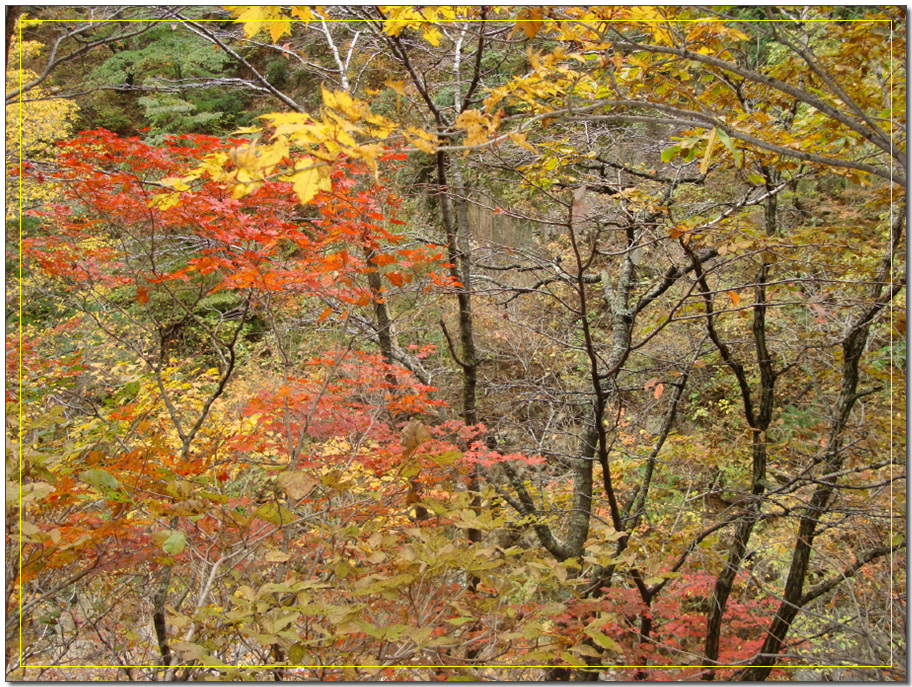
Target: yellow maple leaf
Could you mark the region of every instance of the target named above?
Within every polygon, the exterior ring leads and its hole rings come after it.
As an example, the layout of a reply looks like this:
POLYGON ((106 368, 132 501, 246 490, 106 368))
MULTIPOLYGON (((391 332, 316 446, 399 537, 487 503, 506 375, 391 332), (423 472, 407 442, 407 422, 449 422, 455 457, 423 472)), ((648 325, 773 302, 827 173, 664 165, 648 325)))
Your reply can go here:
POLYGON ((455 126, 463 129, 467 129, 471 126, 476 125, 488 127, 488 118, 477 109, 470 109, 462 112, 456 119, 455 126))
POLYGON ((330 91, 321 85, 321 90, 324 103, 325 106, 334 110, 345 117, 349 126, 345 127, 349 130, 357 130, 354 123, 363 120, 370 122, 377 121, 377 117, 373 116, 368 105, 363 101, 353 97, 344 91, 330 91))
POLYGON ((439 45, 442 34, 434 25, 428 25, 423 29, 422 37, 435 47, 439 45))
POLYGON ((396 81, 391 79, 389 79, 383 83, 385 85, 401 96, 405 96, 405 80, 396 81))
POLYGON ((279 37, 290 32, 291 21, 284 15, 281 7, 275 6, 226 6, 236 17, 235 21, 242 24, 247 38, 251 38, 260 32, 264 27, 268 30, 273 41, 277 41, 279 37))
POLYGON ((247 146, 240 146, 233 148, 228 151, 228 156, 236 166, 240 172, 252 173, 256 172, 259 166, 255 145, 251 144, 247 146))
POLYGON ((287 18, 283 18, 281 19, 267 22, 267 27, 273 42, 277 42, 280 37, 286 34, 291 34, 291 21, 287 18))
POLYGON ((363 159, 368 166, 373 172, 375 176, 378 174, 378 164, 377 157, 383 150, 383 146, 376 144, 371 144, 367 145, 359 146, 354 150, 356 154, 363 159))
POLYGON ((163 185, 173 188, 177 191, 187 191, 191 188, 184 179, 176 177, 167 177, 169 178, 164 178, 159 182, 163 185))
POLYGON ((407 27, 414 24, 416 20, 421 21, 421 16, 410 6, 378 6, 381 11, 387 13, 387 17, 384 21, 384 33, 393 37, 397 36, 407 27))
POLYGON ((284 136, 297 134, 313 123, 312 119, 309 115, 301 113, 270 113, 272 114, 261 115, 260 118, 268 120, 270 124, 275 130, 275 136, 284 136))
POLYGON ((510 132, 509 135, 510 139, 517 145, 533 152, 536 152, 535 148, 527 142, 526 138, 526 134, 521 132, 510 132))
POLYGON ((517 20, 517 25, 523 32, 527 38, 532 39, 539 32, 543 25, 543 8, 539 7, 531 7, 533 8, 524 9, 519 12, 517 20))
POLYGON ((406 135, 410 143, 420 151, 432 154, 436 151, 436 146, 438 142, 436 135, 424 131, 410 126, 406 135))
POLYGON ((290 9, 292 15, 305 22, 306 24, 315 19, 315 15, 312 9, 307 6, 295 6, 290 9))
POLYGON ((424 6, 420 11, 421 16, 428 22, 432 23, 436 23, 439 18, 439 12, 437 7, 433 6, 424 6))
POLYGON ((466 138, 463 145, 471 146, 478 145, 486 142, 496 126, 491 119, 476 109, 463 111, 456 120, 455 125, 459 128, 466 129, 466 138))
MULTIPOLYGON (((42 160, 55 157, 53 141, 67 137, 72 133, 79 109, 75 102, 68 99, 49 97, 50 91, 41 86, 34 88, 20 103, 17 98, 6 103, 6 148, 9 159, 28 158, 32 160, 42 160)), ((39 183, 31 178, 7 174, 6 181, 6 216, 8 220, 16 218, 20 201, 23 207, 51 200, 56 201, 57 191, 52 183, 39 183)), ((33 41, 20 42, 15 31, 10 40, 8 66, 20 65, 22 60, 38 55, 43 44, 33 41)), ((39 76, 33 70, 8 68, 6 72, 6 82, 8 86, 30 81, 39 76)), ((25 25, 20 18, 20 26, 25 25)))
POLYGON ((172 193, 164 193, 154 196, 149 203, 150 206, 157 207, 162 210, 167 210, 179 204, 181 194, 177 192, 172 193))
POLYGON ((301 204, 305 204, 314 198, 320 190, 331 190, 331 182, 329 178, 323 176, 317 167, 310 167, 294 174, 290 176, 288 180, 292 182, 294 191, 298 197, 301 204))

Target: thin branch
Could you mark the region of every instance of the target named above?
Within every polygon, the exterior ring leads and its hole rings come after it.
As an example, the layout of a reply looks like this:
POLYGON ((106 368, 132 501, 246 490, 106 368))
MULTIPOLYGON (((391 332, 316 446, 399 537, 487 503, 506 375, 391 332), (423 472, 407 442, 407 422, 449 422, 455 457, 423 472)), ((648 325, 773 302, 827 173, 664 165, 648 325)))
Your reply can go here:
MULTIPOLYGON (((885 143, 877 134, 864 124, 850 117, 835 107, 806 91, 778 79, 759 73, 735 63, 712 56, 676 47, 638 43, 624 39, 614 41, 615 47, 630 51, 639 51, 672 55, 720 69, 726 72, 736 74, 750 81, 771 87, 809 105, 824 114, 847 127, 889 154, 894 155, 889 140, 885 143)), ((905 167, 904 154, 901 159, 901 165, 905 167)))
POLYGON ((461 359, 457 353, 449 332, 445 322, 442 318, 438 321, 440 325, 447 342, 449 350, 453 359, 458 365, 464 369, 465 369, 469 366, 463 361, 461 359))
POLYGON ((173 16, 192 28, 198 34, 221 48, 236 61, 250 71, 256 81, 268 92, 296 112, 305 114, 305 110, 292 99, 273 86, 260 72, 239 54, 231 48, 206 26, 185 18, 178 12, 174 12, 173 16))
POLYGON ((19 95, 35 88, 40 85, 61 65, 70 62, 87 54, 93 49, 113 42, 126 40, 139 35, 151 29, 159 20, 149 20, 141 23, 138 29, 95 40, 85 44, 61 57, 56 57, 61 45, 67 38, 74 38, 81 33, 98 26, 94 23, 88 23, 58 38, 54 43, 51 49, 47 64, 41 73, 34 79, 6 93, 6 103, 14 101, 19 95))

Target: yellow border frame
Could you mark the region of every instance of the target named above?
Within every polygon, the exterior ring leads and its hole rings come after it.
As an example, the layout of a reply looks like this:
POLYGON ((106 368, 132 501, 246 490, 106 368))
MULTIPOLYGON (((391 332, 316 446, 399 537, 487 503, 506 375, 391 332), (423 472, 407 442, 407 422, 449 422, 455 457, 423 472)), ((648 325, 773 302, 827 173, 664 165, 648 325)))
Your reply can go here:
MULTIPOLYGON (((893 305, 890 309, 890 323, 891 327, 890 350, 890 532, 894 537, 893 460, 894 385, 893 356, 893 305)), ((19 312, 19 385, 22 385, 22 290, 21 277, 23 260, 21 248, 22 236, 22 179, 20 175, 18 186, 18 218, 19 264, 18 304, 19 312)), ((890 571, 890 655, 891 661, 889 665, 802 665, 801 668, 893 668, 893 634, 894 600, 893 581, 895 552, 891 552, 889 561, 890 571)), ((22 664, 22 597, 20 593, 19 604, 19 653, 20 669, 35 668, 171 668, 166 666, 144 664, 111 666, 93 665, 67 665, 63 666, 37 664, 26 666, 22 664)), ((376 666, 354 665, 294 665, 283 668, 343 668, 401 668, 465 668, 465 665, 392 665, 376 666)), ((848 20, 853 21, 890 21, 890 119, 892 124, 895 71, 893 51, 894 22, 890 20, 848 20)), ((612 665, 603 668, 637 668, 672 669, 701 668, 697 665, 612 665)), ((22 165, 23 145, 22 139, 24 124, 23 101, 20 96, 18 104, 19 124, 19 161, 22 165)), ((894 219, 894 185, 892 178, 895 163, 891 158, 890 203, 890 226, 892 231, 894 219)), ((23 545, 21 529, 22 515, 22 497, 20 488, 18 514, 20 526, 18 546, 19 565, 20 571, 23 545)), ((478 666, 488 668, 551 668, 555 666, 533 664, 529 665, 511 664, 502 666, 478 666)), ((18 401, 18 429, 20 440, 22 435, 22 403, 20 394, 18 401)), ((22 53, 20 49, 19 54, 19 87, 24 87, 22 53)), ((167 20, 138 19, 109 20, 94 20, 100 23, 111 21, 146 22, 167 20)), ((239 670, 276 667, 269 665, 249 665, 232 667, 239 670)), ((459 21, 472 21, 513 22, 513 18, 484 20, 460 18, 459 21)), ((890 288, 893 288, 893 270, 895 258, 891 250, 890 288)), ((713 668, 734 668, 745 667, 740 665, 714 665, 713 668)), ((18 41, 22 44, 22 28, 17 21, 18 41)), ((20 450, 19 455, 19 476, 21 488, 22 458, 20 450)), ((684 22, 706 21, 705 19, 679 20, 673 21, 684 22)), ((209 22, 223 21, 216 19, 202 19, 194 21, 209 22)), ((333 19, 329 22, 345 22, 358 20, 333 19)), ((891 156, 893 152, 893 128, 891 125, 891 156)), ((779 20, 759 19, 746 21, 766 22, 779 20)), ((303 19, 288 19, 293 23, 302 23, 303 19)), ((68 20, 39 20, 48 23, 68 20)), ((907 404, 906 415, 908 420, 909 409, 907 404)), ((645 22, 660 20, 639 20, 645 22)))

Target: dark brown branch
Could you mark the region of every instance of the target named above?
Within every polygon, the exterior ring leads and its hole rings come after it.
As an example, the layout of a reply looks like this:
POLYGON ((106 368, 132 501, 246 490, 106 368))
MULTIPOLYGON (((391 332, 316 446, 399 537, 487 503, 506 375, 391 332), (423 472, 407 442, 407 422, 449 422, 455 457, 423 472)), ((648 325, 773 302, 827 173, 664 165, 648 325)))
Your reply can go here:
POLYGON ((480 9, 480 17, 478 21, 479 31, 474 65, 473 70, 473 77, 463 99, 463 110, 469 106, 472 97, 480 82, 482 57, 484 49, 487 7, 482 6, 480 9))
POLYGON ((805 592, 798 601, 797 605, 802 607, 819 597, 827 593, 855 575, 863 567, 876 559, 895 552, 906 547, 906 540, 893 547, 877 547, 862 554, 855 563, 845 569, 836 576, 818 583, 805 592))
MULTIPOLYGON (((648 292, 641 297, 634 309, 634 313, 639 313, 671 287, 679 278, 688 274, 694 270, 694 264, 692 263, 685 267, 681 267, 673 265, 668 268, 662 280, 648 292)), ((702 264, 711 259, 718 256, 718 252, 716 248, 701 249, 696 253, 697 261, 702 264)))
POLYGON ((442 318, 438 320, 448 345, 448 348, 453 359, 458 365, 464 369, 466 369, 467 365, 459 356, 456 350, 445 322, 442 318))

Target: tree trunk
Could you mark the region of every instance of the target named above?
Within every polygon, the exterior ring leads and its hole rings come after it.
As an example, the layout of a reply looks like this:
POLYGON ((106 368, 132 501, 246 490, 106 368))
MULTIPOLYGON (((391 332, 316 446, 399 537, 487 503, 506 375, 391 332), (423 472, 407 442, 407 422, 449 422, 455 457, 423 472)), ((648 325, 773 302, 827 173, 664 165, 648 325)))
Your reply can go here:
POLYGON ((5 50, 5 62, 7 70, 9 70, 9 53, 13 37, 16 30, 16 24, 20 15, 22 14, 24 6, 7 6, 5 14, 6 39, 5 50))
POLYGON ((793 555, 781 603, 758 656, 736 677, 743 681, 761 681, 767 678, 775 665, 791 625, 801 608, 802 593, 819 521, 826 513, 838 479, 835 474, 841 469, 846 454, 842 451, 843 434, 855 403, 858 399, 859 365, 874 318, 904 286, 904 282, 896 283, 886 297, 882 296, 883 285, 891 282, 893 257, 903 232, 905 213, 904 206, 892 229, 892 238, 888 257, 882 261, 880 273, 872 283, 870 296, 872 304, 857 317, 842 343, 843 363, 843 382, 837 407, 839 411, 831 428, 822 462, 826 474, 831 475, 820 480, 801 518, 798 532, 793 549, 793 555))
MULTIPOLYGON (((760 512, 760 500, 765 491, 766 468, 768 460, 766 433, 771 423, 774 399, 774 387, 777 375, 774 371, 766 337, 767 283, 769 279, 770 263, 762 261, 756 280, 752 327, 761 387, 758 406, 746 406, 745 410, 752 433, 752 498, 736 530, 725 567, 717 579, 707 618, 707 628, 705 642, 705 653, 708 667, 718 662, 722 622, 730 594, 760 512)), ((765 206, 765 228, 767 236, 773 236, 777 230, 777 196, 772 194, 765 206)), ((767 180, 767 190, 772 191, 779 177, 764 169, 767 180)), ((712 679, 715 674, 711 670, 704 674, 704 679, 712 679)))

